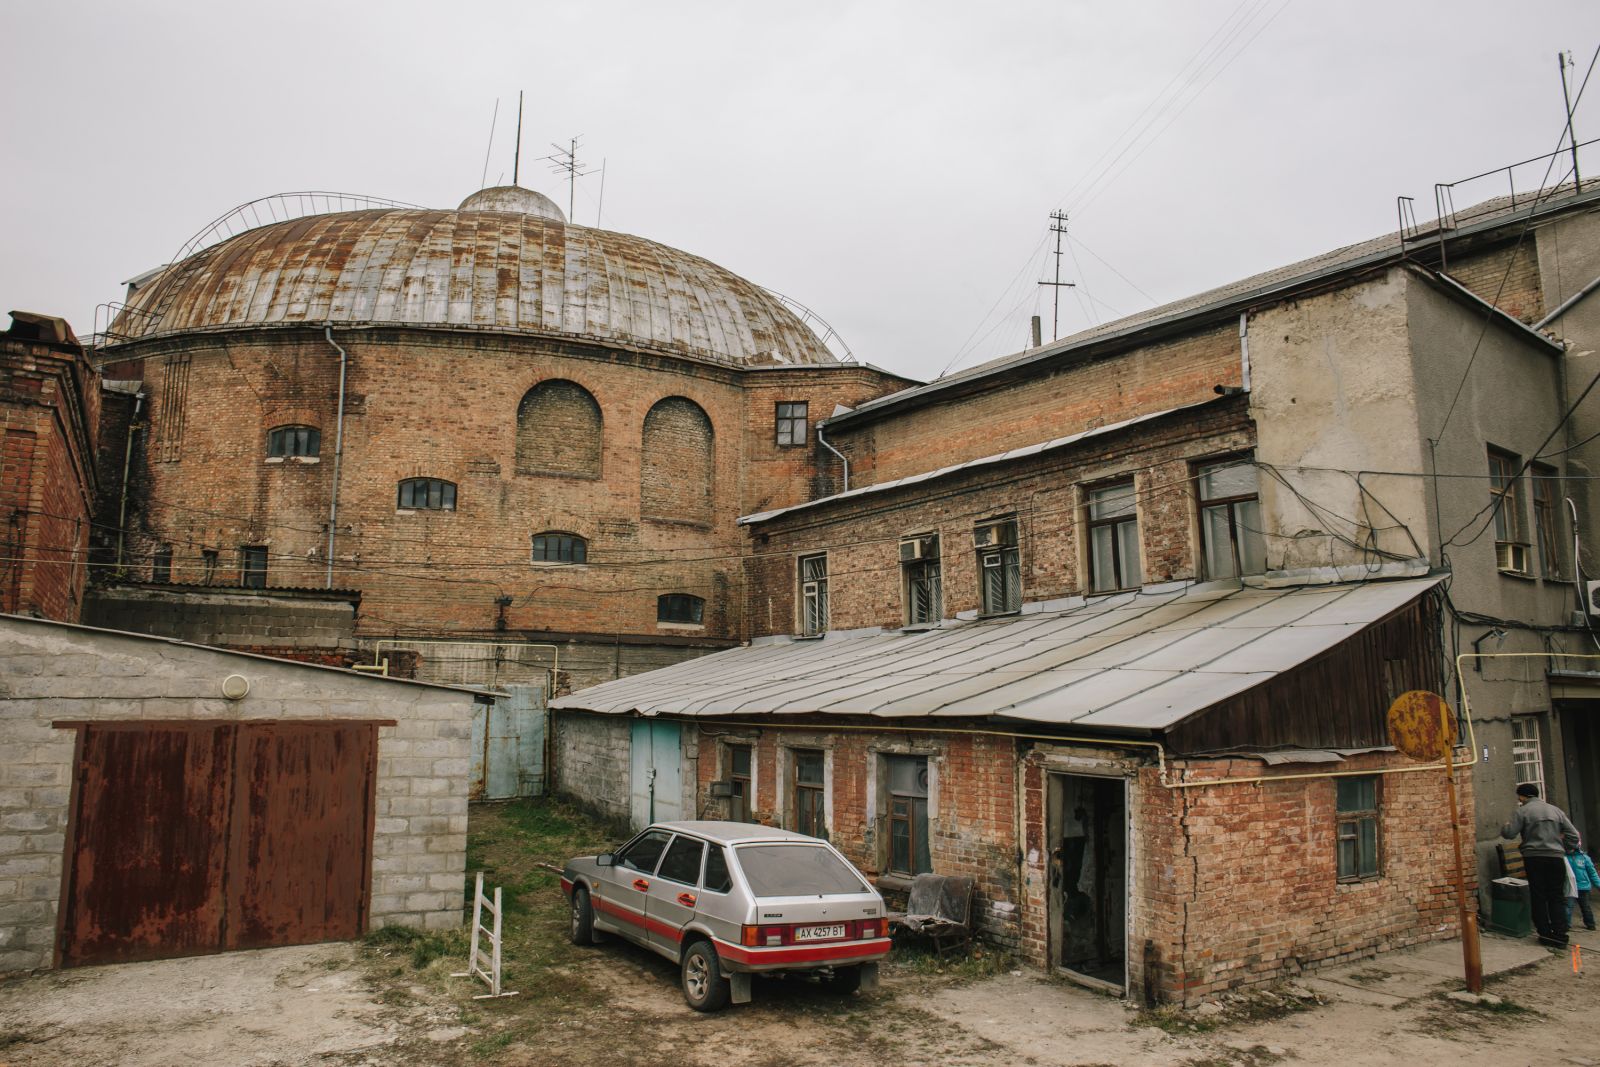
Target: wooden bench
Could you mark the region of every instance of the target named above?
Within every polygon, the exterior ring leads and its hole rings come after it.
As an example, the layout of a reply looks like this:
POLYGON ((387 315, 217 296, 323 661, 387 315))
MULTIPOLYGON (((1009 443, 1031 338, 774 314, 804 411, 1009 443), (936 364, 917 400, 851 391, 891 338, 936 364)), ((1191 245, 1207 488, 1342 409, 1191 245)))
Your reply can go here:
POLYGON ((1501 843, 1497 846, 1499 852, 1501 872, 1501 877, 1514 877, 1523 879, 1527 878, 1525 862, 1520 849, 1516 844, 1501 843))

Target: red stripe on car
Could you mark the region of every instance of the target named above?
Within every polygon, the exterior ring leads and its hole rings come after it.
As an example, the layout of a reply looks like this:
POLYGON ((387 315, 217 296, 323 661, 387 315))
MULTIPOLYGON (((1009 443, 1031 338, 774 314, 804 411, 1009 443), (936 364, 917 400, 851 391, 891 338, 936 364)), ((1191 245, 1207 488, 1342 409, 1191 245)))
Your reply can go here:
POLYGON ((824 946, 773 948, 747 948, 719 940, 715 942, 719 954, 739 963, 757 965, 808 963, 885 955, 890 951, 891 941, 885 938, 866 941, 835 943, 824 946))
POLYGON ((597 909, 607 914, 652 933, 668 938, 676 942, 681 942, 683 933, 680 929, 650 918, 624 906, 607 901, 595 899, 594 904, 597 909))

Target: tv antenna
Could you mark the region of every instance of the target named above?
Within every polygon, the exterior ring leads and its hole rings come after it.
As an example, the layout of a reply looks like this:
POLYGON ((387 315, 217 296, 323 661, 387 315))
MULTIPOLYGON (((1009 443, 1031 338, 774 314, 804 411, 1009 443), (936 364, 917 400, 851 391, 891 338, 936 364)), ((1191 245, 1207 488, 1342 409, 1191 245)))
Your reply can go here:
POLYGON ((1052 330, 1052 340, 1059 339, 1059 295, 1062 288, 1076 288, 1076 283, 1061 281, 1062 238, 1067 233, 1068 213, 1058 210, 1051 213, 1051 231, 1056 235, 1054 280, 1042 280, 1038 284, 1052 287, 1053 305, 1052 330))
POLYGON ((572 220, 575 203, 575 179, 594 173, 593 169, 586 169, 577 158, 576 151, 581 139, 581 135, 569 139, 569 145, 565 148, 558 144, 552 142, 552 147, 556 150, 553 154, 542 158, 551 164, 551 170, 558 173, 565 171, 568 177, 569 187, 569 208, 567 218, 572 220))
POLYGON ((513 186, 518 185, 520 161, 520 142, 522 126, 523 108, 523 92, 519 90, 518 103, 518 114, 514 156, 513 179, 513 186))

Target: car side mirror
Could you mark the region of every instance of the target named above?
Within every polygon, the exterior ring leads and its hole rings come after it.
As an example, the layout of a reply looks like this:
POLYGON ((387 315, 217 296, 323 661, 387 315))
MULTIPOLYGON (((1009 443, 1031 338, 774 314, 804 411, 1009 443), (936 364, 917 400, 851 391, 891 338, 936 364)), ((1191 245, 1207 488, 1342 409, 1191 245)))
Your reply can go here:
POLYGON ((599 854, 596 858, 596 864, 600 867, 610 867, 615 865, 615 858, 614 854, 608 852, 599 854))

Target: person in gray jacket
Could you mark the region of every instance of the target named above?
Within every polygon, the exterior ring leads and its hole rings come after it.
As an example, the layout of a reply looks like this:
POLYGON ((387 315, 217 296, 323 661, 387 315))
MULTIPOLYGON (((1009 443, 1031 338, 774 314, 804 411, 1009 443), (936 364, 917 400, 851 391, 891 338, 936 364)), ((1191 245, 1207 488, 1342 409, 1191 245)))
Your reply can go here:
POLYGON ((1554 947, 1565 947, 1568 943, 1568 927, 1565 903, 1567 872, 1565 856, 1568 849, 1578 847, 1579 836, 1573 823, 1559 808, 1540 799, 1537 785, 1525 783, 1517 786, 1518 808, 1502 829, 1501 836, 1508 839, 1521 838, 1520 848, 1525 864, 1531 900, 1532 919, 1541 943, 1554 947))

